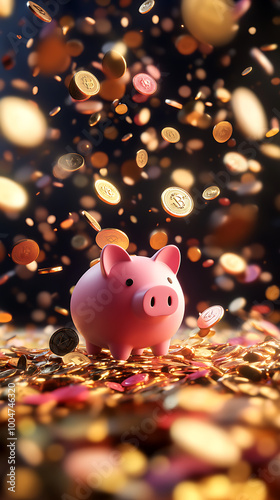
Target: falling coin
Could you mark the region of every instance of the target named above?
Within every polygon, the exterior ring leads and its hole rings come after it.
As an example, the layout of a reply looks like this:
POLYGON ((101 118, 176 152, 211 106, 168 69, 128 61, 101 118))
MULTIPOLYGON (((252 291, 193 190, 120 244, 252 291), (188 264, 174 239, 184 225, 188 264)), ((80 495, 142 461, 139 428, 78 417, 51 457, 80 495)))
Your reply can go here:
POLYGON ((79 365, 85 363, 89 363, 91 362, 89 358, 83 354, 78 352, 70 352, 63 356, 63 362, 66 364, 70 363, 74 363, 75 365, 79 365))
POLYGON ((159 230, 154 230, 150 236, 150 245, 154 250, 158 250, 166 245, 167 245, 168 240, 168 236, 165 231, 159 230))
POLYGON ((218 124, 214 126, 213 131, 213 136, 216 141, 216 142, 221 143, 227 142, 230 138, 232 134, 233 130, 232 126, 229 122, 225 121, 222 121, 218 123, 218 124))
POLYGON ((184 190, 184 189, 176 187, 169 187, 162 193, 161 198, 161 202, 164 209, 168 214, 177 217, 184 217, 188 215, 193 209, 194 205, 193 200, 189 193, 184 190))
POLYGON ((105 245, 110 244, 114 244, 119 246, 126 250, 128 248, 129 244, 129 240, 127 235, 122 231, 118 229, 110 228, 106 229, 104 229, 99 232, 96 236, 96 242, 98 246, 102 249, 105 245))
POLYGON ((155 5, 155 1, 153 0, 146 0, 145 2, 140 5, 139 9, 139 13, 144 14, 148 13, 154 6, 155 5))
POLYGON ((164 140, 165 140, 170 143, 176 143, 180 140, 180 136, 179 132, 175 129, 171 127, 166 127, 162 129, 161 134, 164 140))
POLYGON ((94 126, 99 122, 101 118, 101 114, 98 112, 94 113, 90 116, 88 123, 90 124, 88 125, 92 127, 94 126))
POLYGON ((86 211, 81 211, 82 214, 86 220, 90 225, 92 227, 97 231, 100 231, 101 229, 101 227, 94 217, 93 217, 86 211))
POLYGON ((58 165, 65 170, 70 171, 74 171, 78 170, 82 167, 84 166, 84 158, 80 155, 76 153, 69 153, 60 157, 58 161, 58 165))
POLYGON ((44 268, 38 269, 38 273, 41 274, 49 274, 59 272, 63 270, 63 267, 61 266, 56 266, 58 267, 54 267, 44 268))
POLYGON ((197 324, 199 328, 203 330, 205 329, 209 329, 219 322, 222 318, 224 314, 224 310, 222 306, 218 305, 214 305, 204 310, 200 315, 197 321, 197 324))
POLYGON ((251 72, 253 68, 252 67, 248 67, 244 69, 241 74, 243 76, 245 76, 251 72))
POLYGON ((79 343, 79 338, 77 333, 73 329, 69 328, 60 328, 51 335, 49 342, 49 346, 51 351, 59 356, 63 356, 72 351, 76 348, 79 343))
POLYGON ((115 205, 119 203, 121 199, 121 196, 117 188, 112 184, 108 181, 103 179, 100 179, 95 182, 94 186, 98 197, 103 201, 108 204, 115 205))
POLYGON ((82 70, 77 72, 72 78, 69 85, 69 91, 71 96, 76 100, 84 100, 97 94, 100 90, 100 84, 96 77, 91 73, 87 71, 82 70))
POLYGON ((149 75, 144 73, 139 73, 133 77, 133 85, 136 90, 140 93, 144 95, 151 95, 155 93, 157 89, 157 84, 155 80, 149 75))
POLYGON ((219 187, 215 186, 210 186, 203 191, 202 196, 205 200, 212 200, 216 198, 220 195, 220 191, 219 187))
POLYGON ((146 151, 147 150, 141 149, 136 153, 136 162, 139 168, 144 168, 146 165, 148 161, 148 155, 146 151))
POLYGON ((28 239, 22 240, 16 243, 13 248, 11 252, 11 257, 14 262, 21 265, 27 265, 36 260, 39 254, 40 250, 39 246, 35 241, 28 239))
POLYGON ((41 20, 45 22, 50 23, 52 20, 51 16, 40 6, 35 3, 31 1, 29 1, 28 0, 27 5, 29 8, 33 13, 33 14, 41 20))
POLYGON ((219 262, 225 271, 230 274, 239 274, 243 273, 246 269, 246 261, 241 257, 240 256, 233 253, 225 253, 220 257, 219 262))
POLYGON ((104 71, 108 77, 112 79, 116 79, 120 78, 125 74, 127 67, 126 61, 122 55, 118 52, 114 50, 109 50, 104 56, 102 62, 102 66, 104 71))
POLYGON ((276 127, 271 129, 266 133, 266 137, 269 138, 274 136, 278 134, 279 133, 279 129, 276 127))

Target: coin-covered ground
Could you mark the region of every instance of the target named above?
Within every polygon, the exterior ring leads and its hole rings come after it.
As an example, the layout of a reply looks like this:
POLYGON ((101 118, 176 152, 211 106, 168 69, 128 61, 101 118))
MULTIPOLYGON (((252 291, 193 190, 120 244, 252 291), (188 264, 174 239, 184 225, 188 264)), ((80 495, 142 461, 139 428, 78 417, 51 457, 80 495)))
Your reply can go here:
MULTIPOLYGON (((39 332, 18 332, 2 331, 2 344, 7 343, 0 351, 0 394, 1 442, 11 444, 15 441, 17 453, 17 480, 21 487, 9 492, 7 482, 2 483, 2 498, 39 499, 60 498, 64 500, 104 499, 233 500, 275 500, 279 498, 280 478, 279 406, 280 402, 280 341, 263 331, 232 337, 221 343, 194 335, 187 340, 178 339, 171 345, 168 356, 156 357, 147 348, 142 356, 132 356, 126 361, 116 361, 106 349, 98 356, 88 355, 81 342, 75 350, 61 357, 51 352, 48 347, 47 336, 39 332), (10 391, 14 385, 16 394, 15 401, 16 435, 8 441, 9 407, 13 398, 10 391)), ((1 458, 3 477, 9 466, 4 452, 1 458)))

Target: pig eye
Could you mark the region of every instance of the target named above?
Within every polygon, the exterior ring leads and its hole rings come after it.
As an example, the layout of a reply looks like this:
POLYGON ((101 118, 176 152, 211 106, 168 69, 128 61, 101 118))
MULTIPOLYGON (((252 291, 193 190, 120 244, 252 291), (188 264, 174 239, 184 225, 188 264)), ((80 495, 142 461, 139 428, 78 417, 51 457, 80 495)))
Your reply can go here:
POLYGON ((168 282, 172 284, 173 282, 171 278, 169 277, 167 278, 168 282))
POLYGON ((127 279, 126 281, 126 285, 129 286, 131 286, 133 284, 133 280, 131 279, 127 279))

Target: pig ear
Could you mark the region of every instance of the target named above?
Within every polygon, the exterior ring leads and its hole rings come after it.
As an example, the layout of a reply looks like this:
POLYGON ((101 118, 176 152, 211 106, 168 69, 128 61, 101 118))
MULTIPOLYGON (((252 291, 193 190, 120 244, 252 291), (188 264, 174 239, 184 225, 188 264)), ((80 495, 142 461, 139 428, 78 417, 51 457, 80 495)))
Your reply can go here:
POLYGON ((101 266, 101 270, 104 276, 108 276, 111 270, 114 265, 120 262, 124 262, 131 261, 129 254, 121 247, 117 245, 111 244, 107 244, 103 249, 101 253, 100 262, 101 266))
POLYGON ((159 250, 151 259, 155 261, 159 261, 164 263, 165 264, 172 270, 174 274, 177 274, 180 264, 181 260, 181 256, 180 251, 175 245, 167 245, 159 250))

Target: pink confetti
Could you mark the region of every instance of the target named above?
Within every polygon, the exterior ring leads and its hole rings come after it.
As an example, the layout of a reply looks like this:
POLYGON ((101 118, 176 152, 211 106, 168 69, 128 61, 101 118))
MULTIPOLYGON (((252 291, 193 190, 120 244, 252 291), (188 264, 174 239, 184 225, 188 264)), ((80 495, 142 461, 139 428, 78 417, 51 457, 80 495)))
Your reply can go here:
POLYGON ((141 373, 132 376, 124 380, 121 384, 122 386, 127 387, 138 384, 147 382, 149 378, 149 374, 145 373, 141 373))

